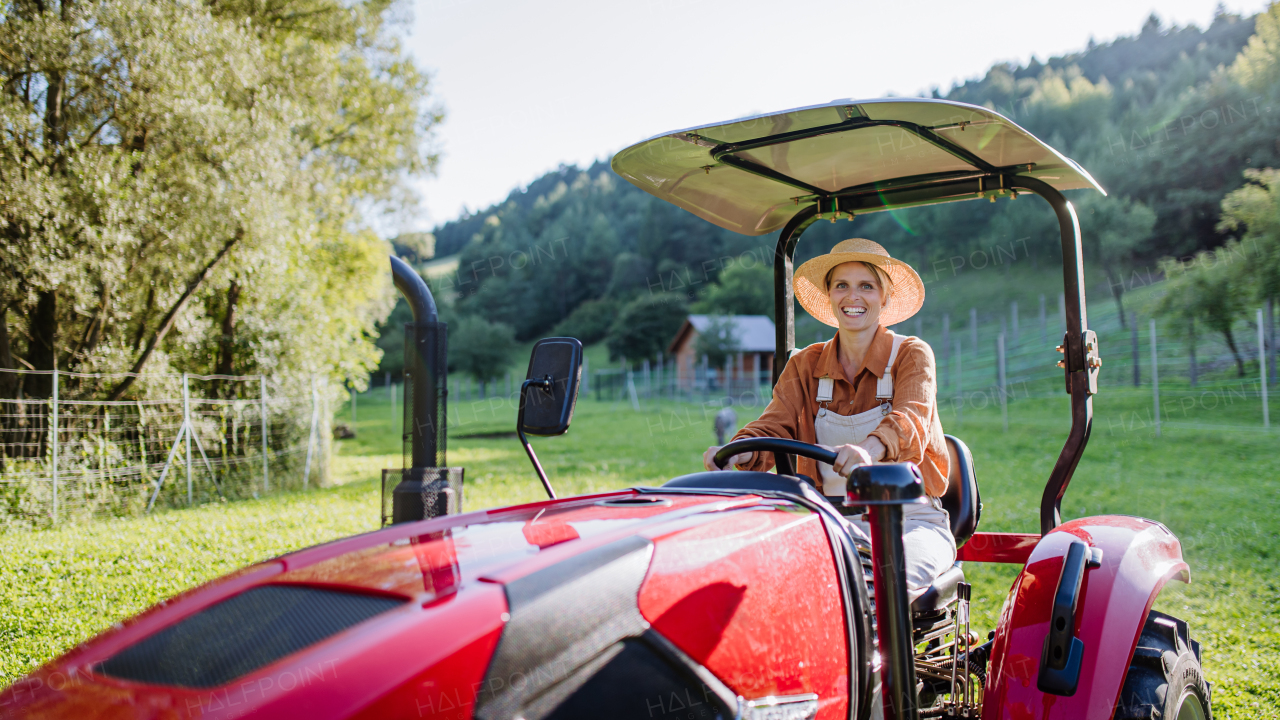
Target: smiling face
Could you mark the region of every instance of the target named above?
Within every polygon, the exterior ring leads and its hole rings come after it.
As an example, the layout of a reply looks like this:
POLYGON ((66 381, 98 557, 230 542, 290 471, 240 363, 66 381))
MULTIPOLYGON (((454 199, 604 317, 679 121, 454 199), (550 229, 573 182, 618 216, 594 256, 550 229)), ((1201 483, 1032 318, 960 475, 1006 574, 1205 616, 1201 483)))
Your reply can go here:
POLYGON ((863 331, 876 328, 881 312, 888 299, 888 293, 877 274, 863 262, 849 262, 836 266, 830 273, 827 291, 832 311, 842 330, 863 331))

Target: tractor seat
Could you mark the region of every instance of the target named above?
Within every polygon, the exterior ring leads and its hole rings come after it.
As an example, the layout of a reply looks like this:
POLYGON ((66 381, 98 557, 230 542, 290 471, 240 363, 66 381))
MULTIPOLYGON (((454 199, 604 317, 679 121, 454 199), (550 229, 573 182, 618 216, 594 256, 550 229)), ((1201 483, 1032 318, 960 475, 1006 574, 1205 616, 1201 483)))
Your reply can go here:
MULTIPOLYGON (((963 546, 972 536, 977 528, 981 512, 981 503, 970 451, 963 442, 951 435, 945 435, 950 461, 947 489, 941 499, 942 506, 948 512, 950 527, 958 547, 963 546)), ((919 617, 937 614, 956 601, 958 584, 965 580, 960 561, 937 577, 928 589, 911 604, 912 616, 919 617)))
POLYGON ((950 461, 947 489, 940 499, 943 507, 948 513, 951 531, 956 541, 957 548, 962 547, 975 533, 980 519, 982 507, 971 454, 967 446, 959 439, 950 435, 945 435, 950 461))

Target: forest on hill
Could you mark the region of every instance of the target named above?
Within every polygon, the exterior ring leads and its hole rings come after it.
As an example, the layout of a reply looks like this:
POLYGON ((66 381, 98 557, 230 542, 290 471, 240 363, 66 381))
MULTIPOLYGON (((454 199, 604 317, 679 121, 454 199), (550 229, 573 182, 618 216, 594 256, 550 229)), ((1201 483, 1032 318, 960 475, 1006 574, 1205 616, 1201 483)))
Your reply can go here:
MULTIPOLYGON (((1175 268, 1167 258, 1190 258, 1248 234, 1248 223, 1223 217, 1223 200, 1246 185, 1270 198, 1267 184, 1245 178, 1245 170, 1275 167, 1280 153, 1280 21, 1280 9, 1275 6, 1255 17, 1243 17, 1220 10, 1207 28, 1166 26, 1153 14, 1136 33, 1043 62, 994 65, 982 76, 932 96, 993 108, 1086 167, 1110 194, 1075 192, 1089 260, 1104 272, 1119 302, 1135 268, 1175 268)), ((589 342, 607 338, 613 355, 638 358, 657 354, 688 310, 745 314, 771 312, 769 263, 776 235, 752 238, 722 230, 644 193, 617 177, 603 160, 585 168, 565 165, 512 192, 503 202, 438 227, 434 232, 436 256, 459 254, 459 271, 437 283, 457 298, 448 314, 470 326, 467 335, 526 340, 553 333, 571 333, 589 342)), ((858 217, 853 223, 819 224, 807 232, 797 260, 823 252, 837 241, 853 235, 875 239, 919 268, 929 284, 928 270, 941 260, 1020 241, 1038 243, 1055 263, 1060 257, 1053 218, 1043 203, 1007 202, 996 205, 969 202, 858 217)), ((1275 296, 1256 283, 1238 292, 1275 296)))

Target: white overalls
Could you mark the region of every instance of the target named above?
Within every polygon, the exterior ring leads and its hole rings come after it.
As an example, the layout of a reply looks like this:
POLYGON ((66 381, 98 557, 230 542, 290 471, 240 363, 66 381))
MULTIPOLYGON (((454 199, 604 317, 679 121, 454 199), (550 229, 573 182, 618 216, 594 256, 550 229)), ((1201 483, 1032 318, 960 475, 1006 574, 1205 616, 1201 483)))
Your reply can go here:
MULTIPOLYGON (((954 538, 950 532, 949 519, 938 498, 929 497, 929 503, 904 505, 903 539, 909 600, 913 601, 929 587, 935 578, 953 565, 957 552, 954 538)), ((819 379, 816 399, 820 408, 815 419, 816 436, 818 444, 833 448, 840 445, 862 443, 892 410, 893 384, 892 369, 901 345, 906 336, 893 335, 891 352, 882 377, 878 380, 876 397, 882 404, 868 411, 845 417, 826 408, 833 398, 834 380, 828 376, 819 379)), ((835 473, 831 465, 818 462, 824 496, 845 496, 846 479, 835 473)), ((847 521, 869 539, 870 533, 869 525, 864 518, 846 517, 847 521)))

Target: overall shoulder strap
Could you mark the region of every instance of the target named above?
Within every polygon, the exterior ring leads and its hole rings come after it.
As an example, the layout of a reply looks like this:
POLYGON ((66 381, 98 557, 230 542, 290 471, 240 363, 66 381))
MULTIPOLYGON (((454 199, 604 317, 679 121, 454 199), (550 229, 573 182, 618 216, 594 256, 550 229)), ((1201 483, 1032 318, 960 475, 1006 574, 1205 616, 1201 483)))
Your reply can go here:
POLYGON ((892 370, 899 350, 906 336, 895 334, 892 340, 892 348, 882 377, 877 380, 877 391, 876 398, 879 400, 887 400, 893 398, 893 385, 892 370))
POLYGON ((832 378, 828 377, 823 377, 818 379, 818 385, 816 399, 818 403, 832 402, 833 397, 833 391, 834 383, 832 378))

